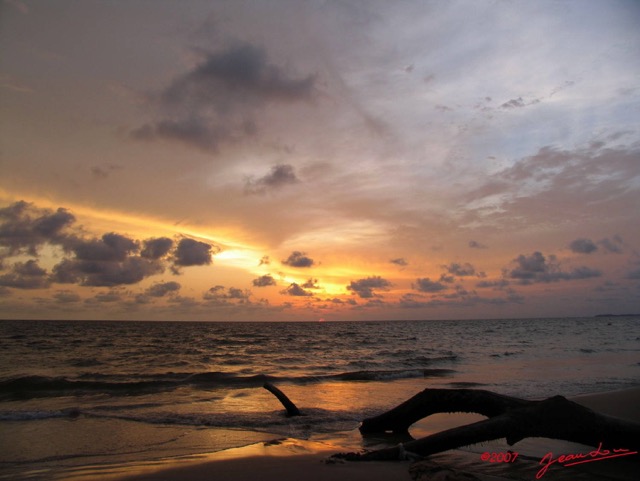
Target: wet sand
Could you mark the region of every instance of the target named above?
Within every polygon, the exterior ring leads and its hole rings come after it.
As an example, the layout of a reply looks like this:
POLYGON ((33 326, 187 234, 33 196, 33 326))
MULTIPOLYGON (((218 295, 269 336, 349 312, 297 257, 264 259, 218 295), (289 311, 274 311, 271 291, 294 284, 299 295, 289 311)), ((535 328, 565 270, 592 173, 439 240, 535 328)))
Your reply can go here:
MULTIPOLYGON (((357 481, 408 480, 412 479, 410 472, 411 463, 407 461, 354 463, 350 462, 331 462, 330 455, 344 450, 353 451, 329 440, 320 442, 286 439, 227 450, 205 456, 176 458, 154 463, 120 466, 107 473, 101 472, 101 478, 135 481, 154 480, 165 481, 182 480, 201 481, 215 479, 225 480, 306 481, 353 480, 357 481)), ((551 450, 555 454, 589 452, 589 448, 577 444, 537 438, 525 440, 509 448, 503 440, 472 447, 468 450, 455 450, 430 457, 431 461, 444 468, 453 468, 453 472, 444 470, 438 475, 444 479, 447 474, 454 477, 447 479, 465 479, 465 472, 484 480, 516 479, 534 480, 539 467, 539 458, 551 450), (523 452, 522 462, 516 464, 491 464, 480 462, 480 452, 506 450, 523 452)), ((633 455, 624 460, 609 460, 573 468, 562 468, 550 471, 542 478, 553 481, 573 479, 582 480, 608 479, 633 480, 637 472, 639 456, 633 455)), ((604 414, 640 422, 640 387, 628 390, 577 396, 573 400, 604 414)), ((456 415, 451 415, 449 422, 455 426, 456 415)), ((91 472, 85 472, 86 479, 91 478, 91 472)), ((467 417, 462 424, 469 422, 467 417)))

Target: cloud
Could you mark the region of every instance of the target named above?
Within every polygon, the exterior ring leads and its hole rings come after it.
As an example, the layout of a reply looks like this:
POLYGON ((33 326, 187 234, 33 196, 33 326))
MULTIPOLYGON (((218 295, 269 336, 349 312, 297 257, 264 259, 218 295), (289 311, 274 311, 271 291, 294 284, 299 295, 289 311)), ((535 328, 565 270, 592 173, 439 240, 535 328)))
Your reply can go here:
POLYGON ((295 251, 286 259, 281 261, 284 265, 292 266, 290 267, 306 268, 310 267, 314 265, 314 260, 308 257, 305 252, 295 251))
POLYGON ((476 272, 475 268, 469 263, 462 264, 456 263, 452 263, 447 266, 443 266, 447 271, 449 273, 455 276, 461 277, 470 276, 475 276, 476 272))
POLYGON ((312 296, 313 294, 307 291, 296 283, 292 283, 284 290, 280 293, 291 296, 298 296, 303 297, 312 296))
POLYGON ((347 287, 347 289, 354 292, 361 298, 370 298, 374 297, 374 289, 386 290, 392 285, 389 281, 379 276, 372 276, 366 278, 360 279, 356 281, 352 281, 347 287))
POLYGON ((432 293, 439 292, 447 289, 447 286, 446 286, 440 282, 436 281, 432 281, 428 278, 420 278, 416 279, 416 283, 412 285, 413 288, 421 292, 425 292, 432 293))
POLYGON ((76 293, 69 290, 57 290, 52 297, 60 304, 71 304, 80 302, 82 298, 76 293))
POLYGON ((157 260, 167 255, 173 246, 173 240, 165 237, 161 237, 159 238, 154 238, 143 241, 143 247, 140 255, 145 258, 157 260))
POLYGON ((33 256, 37 255, 37 248, 46 243, 60 244, 66 241, 67 235, 65 231, 75 222, 75 217, 65 209, 60 208, 55 211, 37 208, 31 204, 24 201, 19 201, 7 207, 0 209, 0 245, 6 249, 8 255, 16 255, 24 251, 33 256))
POLYGON ((59 283, 78 283, 85 286, 113 286, 135 284, 152 275, 161 273, 165 270, 162 265, 156 261, 135 256, 126 258, 122 260, 96 260, 66 259, 54 266, 52 280, 59 283))
POLYGON ((252 281, 252 285, 256 287, 260 287, 275 286, 276 282, 274 278, 269 274, 260 277, 252 281))
POLYGON ((109 291, 96 294, 93 298, 86 299, 85 302, 89 304, 110 303, 114 303, 119 302, 123 300, 122 291, 114 289, 110 289, 109 291))
POLYGON ((94 178, 101 180, 108 178, 112 172, 122 169, 123 167, 119 165, 112 164, 108 164, 103 166, 95 166, 91 168, 91 172, 94 178))
POLYGON ((36 289, 49 287, 50 281, 46 270, 40 267, 35 260, 31 260, 24 262, 16 262, 9 273, 0 276, 0 286, 5 287, 9 287, 21 289, 36 289))
POLYGON ((204 150, 215 151, 223 142, 233 142, 256 133, 257 128, 254 117, 257 108, 273 102, 286 103, 310 100, 315 88, 315 75, 298 78, 291 76, 280 67, 270 62, 264 49, 248 43, 241 43, 216 52, 197 52, 201 57, 200 62, 191 70, 175 78, 167 88, 154 98, 162 117, 158 120, 144 125, 132 131, 131 136, 136 139, 178 141, 204 150))
POLYGON ((408 262, 403 258, 397 258, 395 259, 391 259, 389 262, 396 265, 401 266, 407 266, 408 264, 408 262))
POLYGON ((249 299, 252 293, 248 290, 245 290, 233 287, 229 287, 225 292, 225 287, 221 285, 216 285, 203 294, 203 299, 217 305, 235 305, 239 303, 241 304, 250 302, 249 299))
POLYGON ((515 267, 509 271, 505 271, 508 278, 518 280, 522 284, 555 282, 563 280, 567 281, 597 277, 602 275, 601 271, 584 266, 576 268, 568 272, 562 271, 559 263, 554 255, 550 255, 548 259, 541 253, 537 251, 528 256, 522 254, 512 261, 515 267))
POLYGON ((269 190, 278 189, 288 185, 297 184, 299 180, 296 175, 293 166, 286 164, 279 164, 272 167, 270 172, 266 175, 256 180, 248 179, 245 186, 245 192, 248 194, 262 194, 269 190))
POLYGON ((610 253, 614 253, 618 254, 623 252, 623 242, 621 236, 615 236, 611 239, 607 238, 601 239, 598 243, 604 250, 610 253))
POLYGON ((573 253, 589 254, 598 250, 597 246, 594 242, 589 239, 584 238, 580 238, 571 242, 569 246, 573 253))
POLYGON ((65 242, 65 249, 73 251, 77 260, 92 262, 120 262, 126 260, 129 255, 138 251, 139 247, 138 242, 125 236, 115 233, 108 233, 103 235, 101 239, 97 239, 85 240, 74 236, 65 242))
POLYGON ((478 249, 486 249, 487 247, 487 246, 479 242, 474 240, 470 240, 468 244, 469 248, 478 249))
POLYGON ((524 301, 523 297, 514 292, 508 292, 506 296, 496 298, 479 296, 474 291, 470 292, 458 287, 456 292, 444 297, 425 300, 423 296, 411 293, 408 293, 402 296, 399 302, 401 308, 415 309, 428 308, 467 308, 482 305, 502 306, 509 304, 520 304, 524 301))
POLYGON ((509 286, 510 282, 506 279, 500 279, 493 281, 480 281, 476 283, 476 287, 481 288, 494 288, 500 290, 505 288, 509 286))
POLYGON ((318 284, 318 279, 309 278, 302 286, 303 288, 308 289, 320 289, 320 287, 318 284))
MULTIPOLYGON (((179 241, 174 253, 174 264, 177 266, 199 266, 212 264, 212 252, 213 246, 209 244, 191 239, 187 238, 183 238, 179 241)), ((218 249, 216 246, 215 250, 217 253, 218 249)))
POLYGON ((179 291, 181 287, 180 283, 173 281, 162 283, 157 283, 148 288, 145 292, 146 296, 157 297, 163 297, 167 294, 179 291))

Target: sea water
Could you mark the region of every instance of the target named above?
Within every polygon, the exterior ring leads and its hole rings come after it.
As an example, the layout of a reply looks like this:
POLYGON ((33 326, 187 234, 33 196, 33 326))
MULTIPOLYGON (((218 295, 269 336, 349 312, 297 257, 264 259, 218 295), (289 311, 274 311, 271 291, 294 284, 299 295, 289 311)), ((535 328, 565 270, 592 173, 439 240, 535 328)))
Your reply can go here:
MULTIPOLYGON (((106 465, 171 456, 210 452, 278 437, 308 438, 355 432, 361 420, 390 408, 426 388, 477 388, 532 399, 559 394, 567 396, 640 386, 640 316, 557 319, 282 323, 107 322, 51 321, 0 321, 0 479, 50 479, 91 463, 106 465), (290 419, 274 396, 261 387, 268 381, 282 389, 306 415, 290 419)), ((355 434, 346 436, 345 443, 357 443, 361 439, 355 434)))

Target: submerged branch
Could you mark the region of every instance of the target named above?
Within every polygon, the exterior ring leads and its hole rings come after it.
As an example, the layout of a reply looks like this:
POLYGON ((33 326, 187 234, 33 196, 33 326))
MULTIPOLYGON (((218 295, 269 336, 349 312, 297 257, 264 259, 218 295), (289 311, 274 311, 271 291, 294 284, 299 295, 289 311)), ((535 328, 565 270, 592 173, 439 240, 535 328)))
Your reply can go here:
POLYGON ((282 391, 272 384, 266 381, 263 386, 263 387, 273 394, 282 404, 285 408, 288 416, 297 416, 302 415, 297 407, 282 391))

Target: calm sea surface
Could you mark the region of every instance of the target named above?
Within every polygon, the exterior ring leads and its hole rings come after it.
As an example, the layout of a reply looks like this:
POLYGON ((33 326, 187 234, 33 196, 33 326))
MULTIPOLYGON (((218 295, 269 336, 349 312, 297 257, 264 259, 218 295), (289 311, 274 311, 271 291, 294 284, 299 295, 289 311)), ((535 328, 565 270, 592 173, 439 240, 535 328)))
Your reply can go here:
POLYGON ((353 431, 362 419, 388 409, 427 387, 462 387, 481 388, 527 398, 539 398, 557 394, 566 396, 640 386, 640 317, 607 317, 576 319, 313 323, 231 323, 0 321, 0 479, 48 479, 93 463, 117 463, 173 455, 209 452, 281 436, 305 438, 353 431), (306 414, 298 418, 287 418, 276 398, 261 387, 266 380, 278 385, 306 414))

